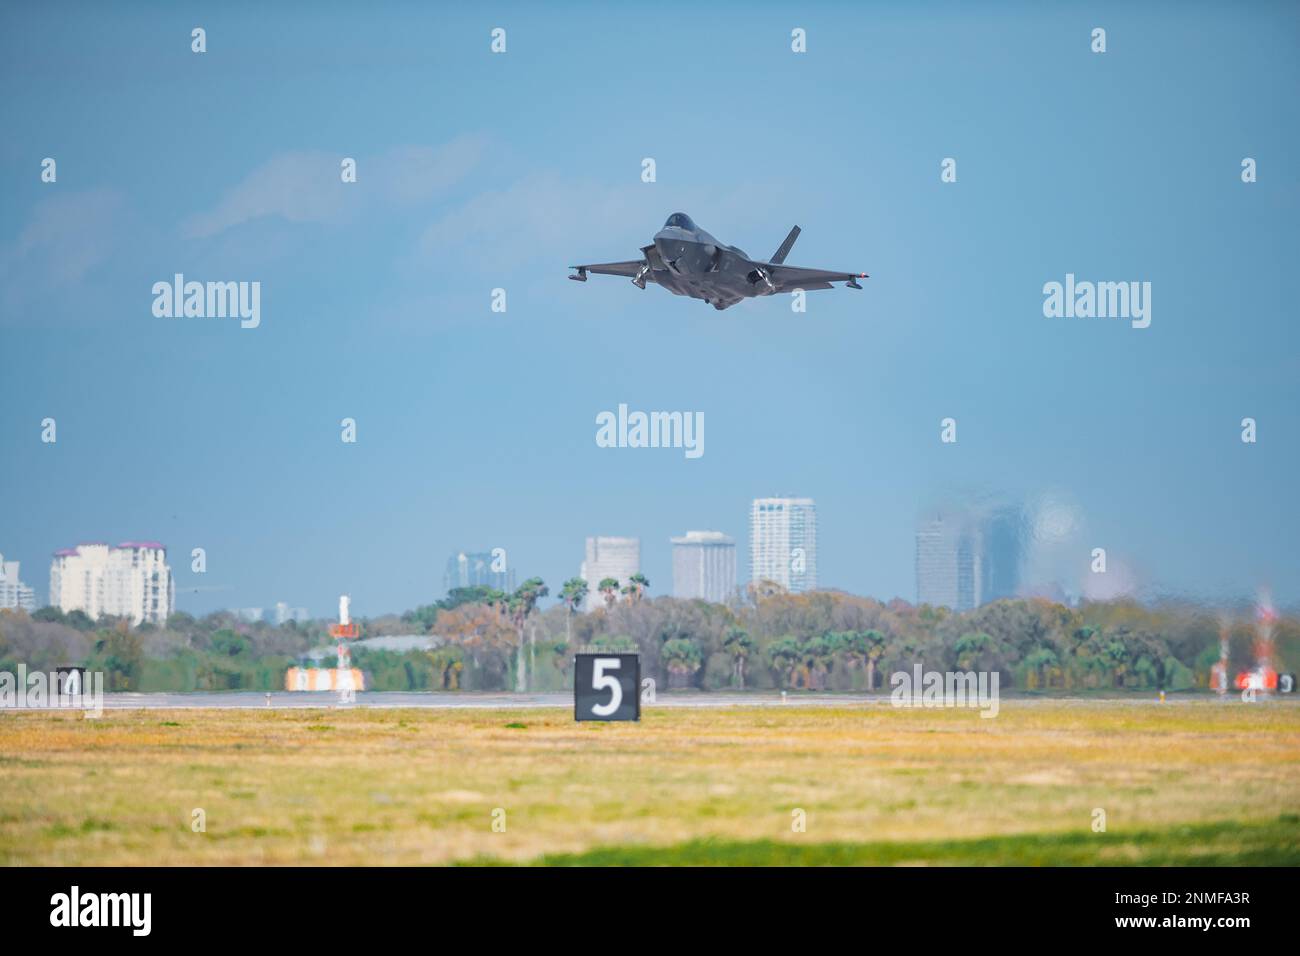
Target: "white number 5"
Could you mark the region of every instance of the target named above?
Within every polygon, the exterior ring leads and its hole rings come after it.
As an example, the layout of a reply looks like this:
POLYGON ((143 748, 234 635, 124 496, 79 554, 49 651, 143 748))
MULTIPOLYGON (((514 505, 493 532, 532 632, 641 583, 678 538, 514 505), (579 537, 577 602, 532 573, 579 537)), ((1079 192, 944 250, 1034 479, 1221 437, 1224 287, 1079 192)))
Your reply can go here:
POLYGON ((596 659, 593 663, 593 690, 599 691, 608 688, 611 692, 611 700, 606 704, 592 705, 592 712, 595 716, 602 717, 611 715, 620 707, 622 700, 622 692, 620 683, 615 676, 604 674, 605 669, 616 670, 621 667, 621 661, 616 658, 610 659, 596 659))

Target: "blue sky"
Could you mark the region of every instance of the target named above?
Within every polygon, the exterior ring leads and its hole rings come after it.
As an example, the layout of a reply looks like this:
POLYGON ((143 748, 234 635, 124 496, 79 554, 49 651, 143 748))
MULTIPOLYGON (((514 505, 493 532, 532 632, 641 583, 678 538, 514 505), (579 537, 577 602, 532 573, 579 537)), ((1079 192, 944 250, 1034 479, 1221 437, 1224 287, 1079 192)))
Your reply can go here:
POLYGON ((992 493, 1048 500, 1069 511, 1074 530, 1044 569, 1077 589, 1096 546, 1134 587, 1217 598, 1269 585, 1282 603, 1300 599, 1300 514, 1295 505, 1300 367, 1292 292, 1300 203, 1297 164, 1300 14, 1285 4, 785 5, 665 4, 659 16, 582 4, 494 5, 464 15, 427 5, 64 5, 8 4, 0 16, 0 65, 7 93, 0 166, 0 547, 44 597, 50 552, 82 540, 160 539, 170 548, 182 610, 290 602, 324 615, 345 590, 361 615, 401 610, 437 598, 449 553, 503 546, 519 573, 557 585, 577 571, 586 534, 639 535, 654 592, 670 589, 670 536, 715 527, 745 542, 751 497, 794 493, 819 504, 821 584, 884 597, 913 597, 913 534, 919 513, 958 494, 992 493), (756 256, 770 256, 793 223, 803 227, 790 264, 870 272, 863 291, 810 292, 804 315, 780 295, 723 311, 616 278, 566 282, 568 263, 632 258, 674 210, 756 256), (151 286, 179 272, 192 279, 261 281, 262 324, 153 317, 151 286), (618 406, 704 412, 707 453, 597 448, 594 416, 618 406), (1073 272, 1081 279, 1152 282, 1152 324, 1043 317, 1043 284, 1073 272), (339 183, 343 156, 358 159, 358 183, 339 183), (940 444, 939 420, 957 419, 958 443, 940 444), (192 547, 207 549, 208 573, 190 573, 192 547), (357 444, 339 441, 341 418, 357 419, 357 444), (507 29, 507 53, 489 52, 492 27, 507 29), (192 27, 206 28, 208 53, 190 52, 192 27), (1258 420, 1258 443, 1240 442, 1244 416, 1258 420), (790 52, 792 28, 807 29, 808 53, 790 52), (957 159, 958 182, 940 183, 942 158, 957 159), (44 417, 58 420, 57 444, 39 441, 44 417), (39 181, 45 156, 57 159, 58 183, 39 181), (1240 182, 1245 156, 1257 159, 1259 182, 1240 182), (489 311, 494 287, 507 289, 507 313, 489 311), (1089 51, 1095 26, 1107 29, 1107 53, 1089 51), (656 159, 657 183, 640 182, 642 158, 656 159))

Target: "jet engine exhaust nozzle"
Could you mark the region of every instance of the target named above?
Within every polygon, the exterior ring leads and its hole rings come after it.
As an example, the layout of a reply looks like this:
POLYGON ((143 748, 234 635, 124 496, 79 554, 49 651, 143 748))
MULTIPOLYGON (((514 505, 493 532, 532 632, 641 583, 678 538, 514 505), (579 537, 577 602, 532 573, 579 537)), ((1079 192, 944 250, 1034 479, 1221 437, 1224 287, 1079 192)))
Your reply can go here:
POLYGON ((760 294, 768 295, 775 293, 776 289, 765 269, 757 268, 747 273, 747 280, 754 285, 763 285, 763 290, 760 294))

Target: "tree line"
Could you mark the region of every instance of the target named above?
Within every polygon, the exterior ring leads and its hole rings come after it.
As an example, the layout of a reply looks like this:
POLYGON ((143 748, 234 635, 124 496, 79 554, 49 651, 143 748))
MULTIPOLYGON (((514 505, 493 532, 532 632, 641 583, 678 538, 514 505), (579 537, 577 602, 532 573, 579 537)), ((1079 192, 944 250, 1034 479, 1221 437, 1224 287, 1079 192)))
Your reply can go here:
MULTIPOLYGON (((550 588, 538 577, 509 593, 481 587, 455 589, 442 600, 406 612, 361 620, 362 638, 408 633, 426 636, 432 646, 401 652, 357 646, 351 656, 373 690, 482 690, 559 691, 571 686, 573 653, 583 649, 636 651, 642 658, 642 672, 666 689, 741 690, 889 691, 888 675, 920 664, 929 671, 999 671, 1003 689, 1041 690, 1189 689, 1208 686, 1210 668, 1219 658, 1221 637, 1229 641, 1231 674, 1254 666, 1259 635, 1249 608, 1212 608, 1192 603, 1094 602, 1071 607, 1043 599, 1000 600, 964 613, 831 591, 791 594, 765 581, 728 604, 650 596, 650 582, 639 574, 623 584, 611 578, 596 583, 595 610, 584 612, 590 585, 578 577, 564 582, 552 607, 540 608, 550 588)), ((327 622, 250 623, 224 611, 198 618, 177 612, 161 628, 44 609, 29 615, 21 611, 0 611, 0 671, 77 664, 104 671, 108 690, 280 690, 288 667, 301 663, 310 650, 332 645, 327 622)), ((1300 619, 1285 614, 1276 621, 1275 667, 1300 658, 1300 619)), ((329 654, 316 663, 333 667, 329 654)))

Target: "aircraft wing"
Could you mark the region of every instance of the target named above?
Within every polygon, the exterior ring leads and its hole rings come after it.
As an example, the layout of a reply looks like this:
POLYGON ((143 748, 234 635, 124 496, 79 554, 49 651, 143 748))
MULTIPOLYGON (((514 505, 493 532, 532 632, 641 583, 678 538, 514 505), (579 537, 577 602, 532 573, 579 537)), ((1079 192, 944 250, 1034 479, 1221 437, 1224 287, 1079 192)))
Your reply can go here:
POLYGON ((645 260, 634 260, 621 262, 591 264, 570 266, 570 268, 578 270, 580 275, 586 272, 607 275, 614 275, 630 277, 635 277, 646 264, 645 260))
POLYGON ((781 264, 773 264, 762 267, 767 270, 772 281, 781 292, 799 288, 807 290, 831 288, 831 283, 843 281, 855 284, 857 279, 867 277, 865 273, 847 273, 788 266, 781 264))

